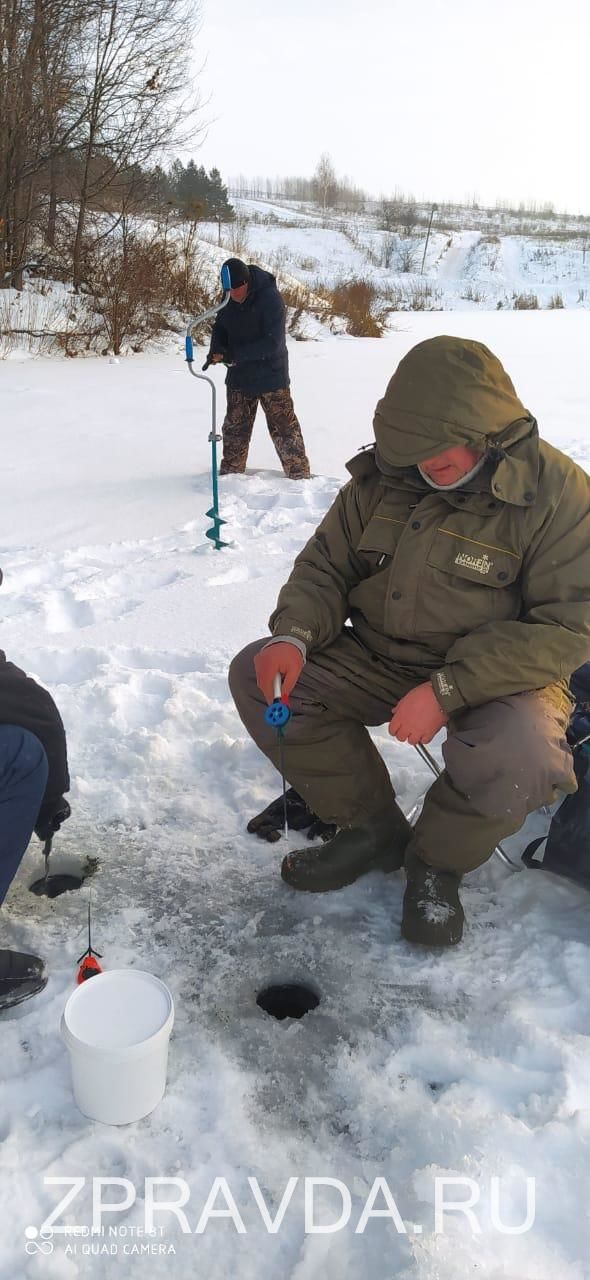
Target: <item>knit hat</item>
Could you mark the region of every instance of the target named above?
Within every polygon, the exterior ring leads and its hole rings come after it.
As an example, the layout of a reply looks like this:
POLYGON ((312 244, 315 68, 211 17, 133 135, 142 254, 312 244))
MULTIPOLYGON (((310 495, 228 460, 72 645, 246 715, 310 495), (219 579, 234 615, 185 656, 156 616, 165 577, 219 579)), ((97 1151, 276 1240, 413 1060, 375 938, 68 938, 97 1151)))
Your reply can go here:
POLYGON ((226 282, 229 277, 229 288, 234 289, 250 282, 250 272, 248 267, 244 262, 237 258, 229 258, 223 265, 221 269, 221 274, 222 284, 227 287, 226 282))

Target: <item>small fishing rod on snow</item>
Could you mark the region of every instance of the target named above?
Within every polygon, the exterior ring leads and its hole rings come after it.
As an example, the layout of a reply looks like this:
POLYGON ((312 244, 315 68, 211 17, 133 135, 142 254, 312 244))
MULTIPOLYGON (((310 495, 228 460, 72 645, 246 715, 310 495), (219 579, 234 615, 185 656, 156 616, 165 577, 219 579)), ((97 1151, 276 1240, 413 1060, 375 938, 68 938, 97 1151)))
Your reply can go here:
POLYGON ((222 438, 217 429, 217 418, 216 401, 217 391, 215 383, 205 372, 210 362, 206 361, 201 373, 195 372, 194 365, 193 329, 217 315, 230 301, 231 280, 229 269, 225 263, 221 270, 221 281, 225 296, 218 305, 191 319, 188 325, 185 340, 185 357, 189 373, 196 378, 207 382, 211 388, 212 402, 212 424, 208 440, 211 444, 212 454, 212 485, 213 499, 212 506, 205 515, 213 521, 213 526, 206 531, 206 537, 212 541, 217 550, 229 545, 220 539, 220 528, 226 522, 220 517, 219 510, 217 444, 222 438))

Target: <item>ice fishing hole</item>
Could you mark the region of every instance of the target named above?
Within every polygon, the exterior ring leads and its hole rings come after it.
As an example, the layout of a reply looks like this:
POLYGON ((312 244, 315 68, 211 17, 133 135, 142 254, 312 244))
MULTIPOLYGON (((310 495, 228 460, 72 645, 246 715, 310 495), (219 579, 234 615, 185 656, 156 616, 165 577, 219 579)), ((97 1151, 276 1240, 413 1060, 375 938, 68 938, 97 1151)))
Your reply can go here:
POLYGON ((293 983, 268 986, 260 991, 256 999, 256 1004, 271 1016, 278 1020, 289 1018, 301 1019, 308 1012, 318 1007, 320 1000, 319 995, 311 988, 304 985, 293 983))
POLYGON ((67 874, 53 874, 55 875, 44 876, 34 881, 30 886, 30 891, 37 896, 46 896, 51 900, 67 892, 74 891, 80 889, 85 881, 83 877, 67 874))

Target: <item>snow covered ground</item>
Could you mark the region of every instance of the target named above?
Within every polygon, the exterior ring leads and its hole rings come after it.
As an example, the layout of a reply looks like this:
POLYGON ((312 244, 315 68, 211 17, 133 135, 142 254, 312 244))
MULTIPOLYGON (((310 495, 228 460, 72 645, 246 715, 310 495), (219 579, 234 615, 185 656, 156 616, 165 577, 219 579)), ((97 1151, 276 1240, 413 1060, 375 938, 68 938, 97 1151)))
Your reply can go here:
MULTIPOLYGON (((319 279, 328 286, 352 276, 372 281, 382 295, 401 294, 398 307, 417 310, 415 295, 427 287, 431 292, 424 305, 428 310, 512 309, 520 295, 534 295, 541 310, 560 300, 565 308, 590 308, 590 240, 587 223, 541 221, 525 235, 517 219, 499 213, 494 223, 479 217, 472 209, 457 210, 454 216, 443 210, 435 214, 422 274, 421 269, 426 237, 426 225, 415 226, 410 233, 382 231, 377 214, 329 214, 325 216, 311 205, 284 205, 275 202, 235 199, 234 204, 244 224, 245 247, 240 256, 263 263, 312 287, 319 279)), ((203 234, 217 244, 217 225, 203 223, 203 234)), ((221 236, 231 236, 231 228, 225 227, 221 236)))
MULTIPOLYGON (((443 331, 481 338, 501 356, 545 435, 589 468, 587 368, 590 316, 582 312, 402 315, 384 341, 337 338, 291 345, 293 390, 316 478, 306 484, 283 479, 261 420, 256 425, 249 475, 221 481, 221 506, 231 547, 217 553, 204 539, 210 501, 207 388, 188 378, 181 356, 140 356, 115 364, 106 359, 15 361, 0 366, 2 562, 1 641, 9 656, 48 685, 62 710, 69 736, 73 815, 56 844, 56 867, 84 856, 99 859, 92 885, 95 942, 109 968, 133 963, 163 977, 174 994, 177 1011, 165 1100, 147 1120, 120 1130, 86 1121, 74 1106, 59 1021, 85 941, 86 890, 51 901, 30 896, 28 885, 41 868, 40 846, 33 842, 0 919, 0 945, 20 944, 46 956, 51 977, 44 994, 1 1019, 0 1152, 3 1214, 0 1232, 0 1280, 192 1276, 216 1280, 472 1280, 583 1280, 588 1277, 589 988, 590 897, 542 874, 512 873, 496 859, 468 879, 463 894, 469 923, 464 944, 449 954, 418 953, 399 939, 403 877, 372 875, 341 893, 315 898, 290 892, 277 873, 285 842, 269 847, 244 833, 245 821, 278 792, 272 769, 247 739, 229 698, 225 670, 236 649, 260 634, 293 558, 343 482, 345 460, 371 439, 372 410, 400 356, 421 338, 443 331), (104 1216, 105 1226, 143 1227, 145 1177, 183 1178, 190 1189, 185 1233, 172 1213, 156 1215, 157 1237, 116 1236, 88 1238, 56 1238, 52 1254, 33 1253, 26 1226, 39 1226, 65 1190, 43 1183, 48 1176, 87 1178, 64 1220, 71 1225, 90 1226, 92 1177, 127 1179, 138 1195, 133 1208, 104 1216), (351 1193, 351 1221, 332 1233, 305 1232, 304 1178, 337 1178, 351 1193), (256 1007, 255 994, 265 983, 308 979, 322 995, 319 1008, 299 1022, 276 1023, 256 1007), (450 1213, 435 1233, 435 1178, 461 1178, 446 1200, 479 1196, 472 1218, 450 1213), (214 1218, 195 1232, 215 1178, 224 1178, 244 1221, 214 1218), (299 1179, 278 1232, 268 1233, 247 1178, 256 1179, 273 1217, 290 1178, 299 1179), (384 1179, 408 1230, 402 1235, 390 1217, 371 1217, 356 1231, 364 1206, 386 1209, 383 1190, 371 1201, 376 1178, 384 1179), (526 1219, 526 1178, 535 1179, 536 1215, 530 1231, 507 1234, 526 1219), (494 1178, 499 1179, 501 1231, 493 1214, 494 1178), (133 1243, 153 1246, 151 1255, 128 1252, 133 1243)), ((390 740, 385 729, 375 732, 408 809, 430 781, 415 752, 390 740)), ((316 1187, 319 1223, 338 1223, 342 1192, 316 1187)), ((158 1198, 172 1200, 179 1191, 163 1186, 158 1198)), ((110 1187, 104 1199, 122 1199, 123 1189, 110 1187)))
MULTIPOLYGON (((590 310, 590 220, 568 218, 534 220, 470 209, 438 210, 427 243, 425 222, 408 227, 384 231, 378 211, 359 213, 321 212, 315 205, 235 198, 236 222, 222 224, 201 222, 194 250, 194 265, 199 278, 214 294, 218 286, 220 265, 229 256, 238 256, 271 270, 297 310, 289 313, 292 335, 300 339, 318 339, 323 328, 342 333, 349 324, 343 315, 330 316, 329 293, 335 286, 355 280, 369 283, 374 291, 373 312, 388 324, 395 323, 393 312, 445 311, 450 312, 538 309, 590 310)), ((16 358, 23 348, 36 355, 102 353, 112 340, 86 294, 58 281, 31 274, 22 290, 0 289, 0 360, 16 358)), ((169 308, 166 327, 149 337, 126 332, 122 352, 145 350, 155 353, 170 350, 189 318, 169 308)), ((151 239, 159 234, 153 218, 133 219, 133 230, 151 239)), ((187 226, 179 222, 166 230, 167 239, 186 246, 187 226)), ((105 235, 116 216, 94 215, 95 234, 105 235)))

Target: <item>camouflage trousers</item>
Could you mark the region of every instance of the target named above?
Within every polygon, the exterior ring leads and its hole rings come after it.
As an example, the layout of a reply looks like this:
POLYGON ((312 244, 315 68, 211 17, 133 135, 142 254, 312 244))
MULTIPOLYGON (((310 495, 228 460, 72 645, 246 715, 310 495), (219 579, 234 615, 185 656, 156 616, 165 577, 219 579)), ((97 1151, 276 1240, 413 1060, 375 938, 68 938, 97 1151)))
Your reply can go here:
POLYGON ((227 409, 222 428, 223 440, 223 456, 219 474, 243 473, 246 467, 249 445, 259 402, 265 414, 269 433, 286 475, 292 479, 309 478, 310 468, 300 427, 294 408, 289 388, 257 394, 227 389, 227 409))

